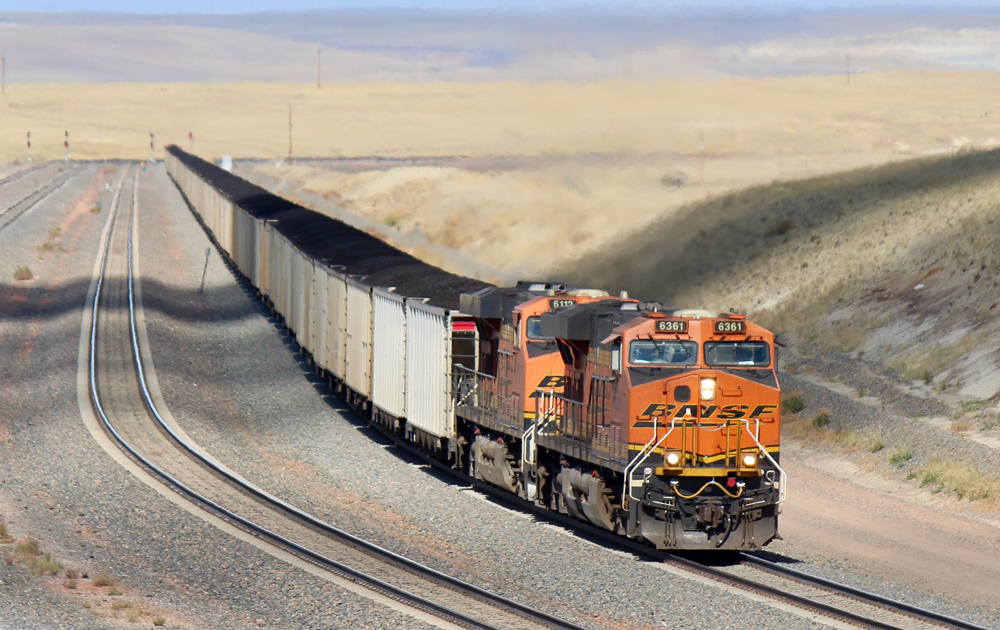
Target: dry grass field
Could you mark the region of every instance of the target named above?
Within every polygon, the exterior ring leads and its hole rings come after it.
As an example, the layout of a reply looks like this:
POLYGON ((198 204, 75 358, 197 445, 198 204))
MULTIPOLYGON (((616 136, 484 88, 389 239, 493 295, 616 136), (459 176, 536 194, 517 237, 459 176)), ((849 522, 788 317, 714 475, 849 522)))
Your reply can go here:
POLYGON ((543 83, 357 83, 316 85, 288 84, 8 84, 0 109, 0 161, 24 160, 24 131, 32 130, 36 159, 62 158, 62 131, 71 132, 75 158, 148 157, 148 132, 156 132, 160 143, 186 143, 189 130, 196 135, 195 151, 204 156, 274 157, 288 153, 288 107, 293 109, 293 155, 298 156, 420 155, 515 156, 610 154, 705 156, 705 178, 732 185, 745 179, 728 167, 713 169, 712 161, 742 156, 774 162, 759 173, 764 178, 785 177, 850 164, 851 159, 811 162, 811 156, 888 155, 954 147, 957 141, 1000 137, 1000 121, 989 114, 1000 85, 995 74, 963 71, 924 71, 854 76, 849 87, 842 77, 802 77, 782 79, 667 80, 651 82, 543 83))
POLYGON ((0 160, 24 160, 24 131, 32 130, 35 160, 62 158, 62 130, 70 130, 74 158, 149 157, 148 132, 155 131, 159 148, 172 141, 188 149, 187 132, 195 133, 194 152, 206 157, 268 158, 252 166, 251 177, 282 179, 339 212, 360 217, 397 243, 459 272, 464 259, 484 265, 474 273, 497 281, 522 276, 559 277, 692 306, 745 309, 778 329, 797 333, 806 351, 844 350, 882 356, 885 363, 972 395, 991 395, 996 336, 991 320, 998 260, 991 225, 1000 198, 995 183, 1000 156, 988 151, 1000 138, 1000 111, 993 111, 1000 85, 996 74, 965 71, 922 71, 838 77, 573 83, 361 83, 315 86, 296 84, 9 84, 0 115, 0 160), (340 161, 288 161, 288 105, 293 106, 292 157, 336 158, 340 161))
POLYGON ((561 267, 566 276, 598 280, 598 285, 627 287, 639 294, 663 296, 669 303, 746 311, 776 331, 792 333, 798 350, 809 353, 849 352, 877 364, 895 367, 903 376, 935 385, 938 390, 986 399, 997 393, 1000 357, 1000 325, 996 317, 1000 292, 1000 150, 924 158, 844 173, 748 188, 692 205, 643 229, 618 239, 606 257, 585 257, 561 267))
MULTIPOLYGON (((994 146, 1000 136, 1000 121, 989 113, 998 84, 993 74, 966 72, 916 72, 855 77, 849 87, 842 77, 580 84, 483 84, 336 88, 358 94, 368 89, 363 115, 342 102, 330 105, 328 127, 315 123, 316 134, 294 149, 308 155, 469 156, 433 164, 283 164, 258 167, 257 171, 327 198, 351 211, 394 228, 401 238, 416 231, 430 240, 517 275, 546 274, 581 251, 600 250, 615 237, 727 192, 781 180, 795 180, 938 152, 951 153, 960 148, 994 146), (315 146, 329 138, 329 147, 315 146), (344 132, 331 130, 342 123, 344 132)), ((306 92, 305 103, 320 98, 306 92)))

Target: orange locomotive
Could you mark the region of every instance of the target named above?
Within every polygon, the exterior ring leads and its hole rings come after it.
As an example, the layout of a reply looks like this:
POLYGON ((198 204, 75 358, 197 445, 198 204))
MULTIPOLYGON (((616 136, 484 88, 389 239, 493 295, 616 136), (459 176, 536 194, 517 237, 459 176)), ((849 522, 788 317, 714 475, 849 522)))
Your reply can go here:
POLYGON ((562 381, 551 379, 534 390, 534 414, 526 414, 519 431, 497 431, 464 412, 462 407, 480 409, 499 403, 494 399, 460 402, 455 409, 475 444, 468 462, 476 476, 594 525, 646 540, 660 548, 699 549, 753 549, 764 545, 777 535, 777 513, 784 491, 784 474, 778 463, 780 390, 777 381, 773 335, 739 315, 665 309, 659 305, 612 299, 590 300, 541 313, 536 337, 554 345, 564 369, 562 381))
POLYGON ((585 289, 570 290, 560 284, 520 282, 513 288, 490 287, 462 296, 462 312, 475 316, 480 347, 477 371, 455 364, 456 420, 467 425, 459 440, 459 462, 469 456, 468 464, 478 477, 514 492, 524 492, 518 462, 506 445, 517 445, 527 427, 534 423, 536 402, 540 391, 563 392, 564 366, 554 339, 541 335, 541 315, 562 309, 599 300, 612 300, 605 291, 585 289))

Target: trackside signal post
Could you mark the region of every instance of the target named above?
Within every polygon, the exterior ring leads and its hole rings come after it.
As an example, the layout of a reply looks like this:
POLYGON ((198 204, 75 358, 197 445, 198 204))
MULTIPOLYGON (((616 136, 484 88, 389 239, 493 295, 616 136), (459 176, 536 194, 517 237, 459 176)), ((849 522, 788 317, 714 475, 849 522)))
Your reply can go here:
POLYGON ((64 140, 65 156, 64 161, 68 162, 70 159, 70 144, 69 135, 68 131, 64 131, 64 140))
POLYGON ((27 133, 27 162, 32 162, 31 153, 31 133, 29 130, 27 133))

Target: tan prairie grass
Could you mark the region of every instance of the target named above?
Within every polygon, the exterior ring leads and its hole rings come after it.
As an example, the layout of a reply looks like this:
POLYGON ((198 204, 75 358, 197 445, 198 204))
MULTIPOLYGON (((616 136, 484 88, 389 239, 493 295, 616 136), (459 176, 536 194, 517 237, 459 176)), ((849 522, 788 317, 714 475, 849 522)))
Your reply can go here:
POLYGON ((92 585, 99 587, 114 587, 118 581, 107 572, 104 571, 99 573, 92 578, 92 585))
POLYGON ((51 553, 42 551, 38 539, 29 536, 17 542, 7 554, 5 560, 8 565, 18 564, 27 567, 32 575, 55 575, 62 570, 62 565, 51 553))
MULTIPOLYGON (((292 116, 291 153, 296 156, 465 156, 484 159, 476 168, 405 168, 363 173, 339 173, 302 166, 273 173, 302 188, 345 201, 355 211, 405 233, 415 231, 494 267, 515 269, 515 275, 574 274, 558 264, 580 253, 616 248, 615 255, 637 254, 654 262, 657 256, 610 240, 721 196, 721 211, 738 215, 747 201, 725 193, 772 182, 871 166, 926 151, 985 144, 1000 136, 1000 119, 986 115, 992 105, 992 73, 923 71, 860 75, 848 86, 838 77, 537 83, 332 83, 320 90, 304 84, 18 84, 7 86, 6 107, 0 107, 0 160, 24 160, 24 131, 32 131, 34 159, 62 159, 63 132, 69 130, 74 158, 149 157, 149 132, 156 132, 157 157, 171 141, 207 157, 279 157, 289 154, 289 104, 292 116)), ((657 244, 666 249, 677 248, 680 235, 657 244)))
POLYGON ((189 131, 195 133, 195 149, 203 156, 275 157, 288 153, 288 105, 292 104, 294 156, 521 155, 615 153, 673 153, 717 157, 729 155, 788 156, 787 168, 809 170, 792 156, 866 154, 880 148, 886 154, 953 146, 955 140, 1000 137, 1000 121, 985 115, 993 107, 996 79, 992 73, 964 71, 923 71, 859 75, 847 86, 840 77, 740 78, 544 83, 330 83, 320 90, 309 84, 251 83, 215 84, 8 84, 0 114, 0 159, 24 159, 24 132, 31 129, 35 159, 62 159, 63 131, 70 130, 73 154, 82 158, 149 157, 148 134, 155 131, 160 145, 170 142, 186 145, 189 131))
POLYGON ((986 509, 995 510, 1000 509, 1000 480, 986 476, 969 465, 959 462, 950 462, 936 457, 911 476, 917 478, 921 487, 929 487, 936 491, 944 491, 955 495, 960 499, 966 499, 972 501, 982 501, 982 506, 986 509))
POLYGON ((905 375, 931 383, 944 373, 950 392, 987 399, 997 392, 998 321, 994 313, 1000 264, 1000 151, 990 150, 924 158, 802 180, 758 186, 692 205, 606 246, 611 255, 587 254, 561 267, 571 279, 597 278, 599 286, 629 289, 634 295, 659 295, 674 306, 694 305, 723 312, 735 307, 777 333, 791 333, 797 350, 806 354, 855 351, 884 366, 899 365, 905 375), (789 230, 773 227, 792 218, 789 230))
POLYGON ((949 428, 951 432, 961 435, 965 435, 971 431, 971 424, 967 421, 957 420, 952 422, 949 428))
POLYGON ((33 279, 34 277, 29 267, 25 266, 17 266, 12 274, 14 281, 28 281, 33 279))
POLYGON ((975 349, 984 345, 987 341, 984 334, 977 332, 971 332, 962 336, 960 340, 954 343, 948 344, 938 342, 918 349, 914 352, 896 360, 893 365, 904 377, 910 380, 922 380, 928 384, 933 381, 934 377, 946 366, 975 349))
POLYGON ((933 492, 944 492, 969 501, 977 501, 983 510, 1000 511, 1000 479, 985 474, 966 463, 950 461, 940 457, 934 457, 913 469, 910 463, 915 461, 915 454, 909 447, 899 446, 889 448, 880 436, 833 428, 824 423, 818 424, 806 414, 786 414, 782 419, 782 437, 812 448, 833 448, 845 455, 849 455, 866 472, 887 471, 899 476, 900 469, 905 470, 907 479, 917 479, 920 487, 925 487, 933 492))
MULTIPOLYGON (((713 212, 715 199, 721 216, 742 214, 745 204, 759 204, 793 191, 767 188, 752 196, 728 194, 775 182, 806 178, 896 161, 931 151, 950 151, 967 146, 993 146, 1000 137, 1000 121, 987 115, 992 102, 981 89, 993 75, 961 72, 910 72, 863 76, 849 87, 838 78, 671 80, 649 82, 462 84, 372 87, 385 100, 367 101, 367 117, 336 133, 337 139, 357 138, 352 147, 295 148, 296 155, 468 156, 475 159, 436 165, 373 166, 347 169, 328 164, 262 165, 257 171, 337 202, 353 212, 398 230, 402 245, 411 230, 486 264, 522 275, 573 276, 581 253, 588 273, 610 248, 612 256, 641 256, 652 265, 659 254, 630 246, 635 237, 677 217, 713 212), (967 94, 971 100, 963 103, 954 94, 967 94), (391 132, 392 141, 378 139, 391 132)), ((792 217, 777 217, 766 232, 782 238, 798 224, 792 217)), ((687 233, 660 235, 656 247, 676 250, 687 233)), ((323 111, 333 126, 347 104, 338 102, 323 111)), ((281 156, 288 150, 286 137, 272 149, 269 155, 281 156)), ((304 141, 315 144, 325 133, 312 123, 317 135, 304 141)), ((613 278, 607 281, 636 284, 634 277, 613 278)), ((710 222, 685 220, 694 227, 710 228, 710 222)), ((208 156, 219 153, 214 145, 201 147, 208 156)), ((304 104, 321 97, 305 93, 304 104)), ((344 88, 359 96, 362 86, 344 88)), ((659 267, 654 276, 673 272, 659 267)))

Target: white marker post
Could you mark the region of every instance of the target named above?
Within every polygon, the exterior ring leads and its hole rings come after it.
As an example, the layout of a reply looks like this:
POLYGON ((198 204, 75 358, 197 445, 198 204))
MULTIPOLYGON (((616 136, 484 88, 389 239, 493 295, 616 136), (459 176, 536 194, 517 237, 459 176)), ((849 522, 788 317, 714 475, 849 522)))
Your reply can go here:
POLYGON ((31 155, 31 133, 29 130, 27 133, 27 161, 29 164, 32 160, 31 155))
POLYGON ((153 132, 150 132, 150 159, 149 161, 152 165, 155 161, 155 137, 153 132))
POLYGON ((67 163, 70 159, 70 146, 69 135, 68 131, 65 131, 64 134, 65 159, 67 163))

